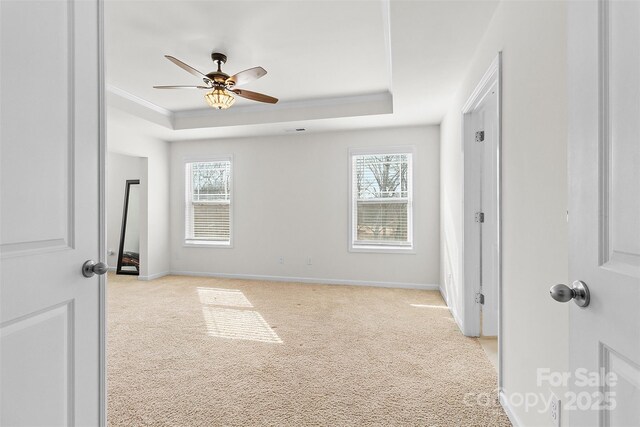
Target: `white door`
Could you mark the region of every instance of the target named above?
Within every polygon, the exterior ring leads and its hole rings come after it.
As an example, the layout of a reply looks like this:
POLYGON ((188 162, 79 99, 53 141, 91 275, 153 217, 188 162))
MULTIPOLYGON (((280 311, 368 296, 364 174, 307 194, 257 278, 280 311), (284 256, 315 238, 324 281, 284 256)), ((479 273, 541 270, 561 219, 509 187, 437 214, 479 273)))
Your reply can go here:
POLYGON ((572 394, 562 403, 572 426, 640 426, 640 1, 594 1, 570 2, 568 6, 569 106, 569 195, 570 278, 585 282, 590 291, 590 304, 582 309, 570 301, 570 385, 572 394), (600 381, 585 381, 586 372, 605 375, 600 381))
POLYGON ((484 141, 478 144, 479 149, 480 177, 480 205, 479 209, 483 214, 483 221, 479 225, 481 235, 480 252, 480 291, 483 296, 483 302, 481 306, 482 320, 481 335, 486 336, 498 336, 498 308, 499 253, 498 208, 497 194, 498 184, 498 132, 497 81, 488 91, 476 113, 479 120, 478 129, 482 129, 484 141))
POLYGON ((80 271, 85 260, 100 260, 103 255, 100 245, 101 161, 101 115, 99 39, 99 0, 2 1, 0 5, 0 189, 0 255, 1 259, 0 308, 0 426, 96 426, 104 422, 103 337, 103 281, 97 275, 86 279, 80 271))
POLYGON ((500 223, 499 190, 500 186, 499 153, 500 136, 499 131, 499 86, 500 55, 490 66, 463 108, 464 146, 464 278, 466 299, 465 304, 465 335, 495 337, 499 335, 500 223))

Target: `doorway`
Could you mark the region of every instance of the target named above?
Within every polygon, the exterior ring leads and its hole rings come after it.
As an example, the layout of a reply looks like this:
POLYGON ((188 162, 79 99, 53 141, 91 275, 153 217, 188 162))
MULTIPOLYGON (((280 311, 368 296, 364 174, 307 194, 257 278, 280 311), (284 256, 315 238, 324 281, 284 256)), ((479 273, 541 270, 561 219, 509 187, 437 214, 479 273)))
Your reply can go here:
POLYGON ((500 374, 499 357, 500 351, 499 340, 500 332, 500 259, 500 122, 501 116, 500 93, 500 72, 501 56, 499 53, 469 98, 462 111, 464 172, 463 189, 464 234, 463 255, 463 280, 465 292, 465 333, 470 336, 477 336, 500 374))

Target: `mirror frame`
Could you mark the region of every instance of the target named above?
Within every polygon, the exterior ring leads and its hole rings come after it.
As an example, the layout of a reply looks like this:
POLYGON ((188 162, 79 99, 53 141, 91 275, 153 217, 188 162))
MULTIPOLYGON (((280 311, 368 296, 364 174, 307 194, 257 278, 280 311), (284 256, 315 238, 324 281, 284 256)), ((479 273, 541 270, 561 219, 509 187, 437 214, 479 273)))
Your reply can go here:
POLYGON ((122 261, 126 231, 128 209, 129 203, 129 199, 130 189, 131 185, 140 185, 140 179, 136 179, 134 180, 126 180, 125 188, 123 212, 122 219, 121 234, 119 246, 116 274, 131 275, 139 275, 139 269, 136 271, 122 270, 122 261))

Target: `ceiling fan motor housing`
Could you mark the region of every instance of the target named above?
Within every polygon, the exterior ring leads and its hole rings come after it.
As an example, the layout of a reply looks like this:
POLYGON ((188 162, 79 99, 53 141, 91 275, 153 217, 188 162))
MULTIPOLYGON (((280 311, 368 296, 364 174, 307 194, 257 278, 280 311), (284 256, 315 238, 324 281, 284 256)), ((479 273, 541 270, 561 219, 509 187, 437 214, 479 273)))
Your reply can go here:
POLYGON ((215 71, 217 72, 212 72, 207 74, 206 77, 214 83, 214 85, 220 85, 225 86, 225 84, 226 80, 230 77, 226 73, 215 71))
POLYGON ((221 53, 213 52, 211 55, 212 60, 218 65, 218 70, 205 75, 214 83, 215 86, 231 86, 234 84, 230 82, 228 83, 226 82, 229 77, 229 75, 221 71, 221 64, 225 64, 227 60, 227 56, 221 53))

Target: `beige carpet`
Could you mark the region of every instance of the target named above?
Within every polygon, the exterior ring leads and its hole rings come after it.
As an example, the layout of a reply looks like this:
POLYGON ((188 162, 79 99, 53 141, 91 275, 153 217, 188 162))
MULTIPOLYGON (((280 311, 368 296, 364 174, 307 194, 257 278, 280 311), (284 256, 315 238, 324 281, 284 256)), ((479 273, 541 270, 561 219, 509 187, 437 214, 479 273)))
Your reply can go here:
POLYGON ((111 274, 109 278, 108 361, 108 417, 110 426, 501 426, 511 425, 495 400, 496 374, 478 342, 461 334, 437 292, 360 287, 317 285, 170 276, 149 282, 111 274))

